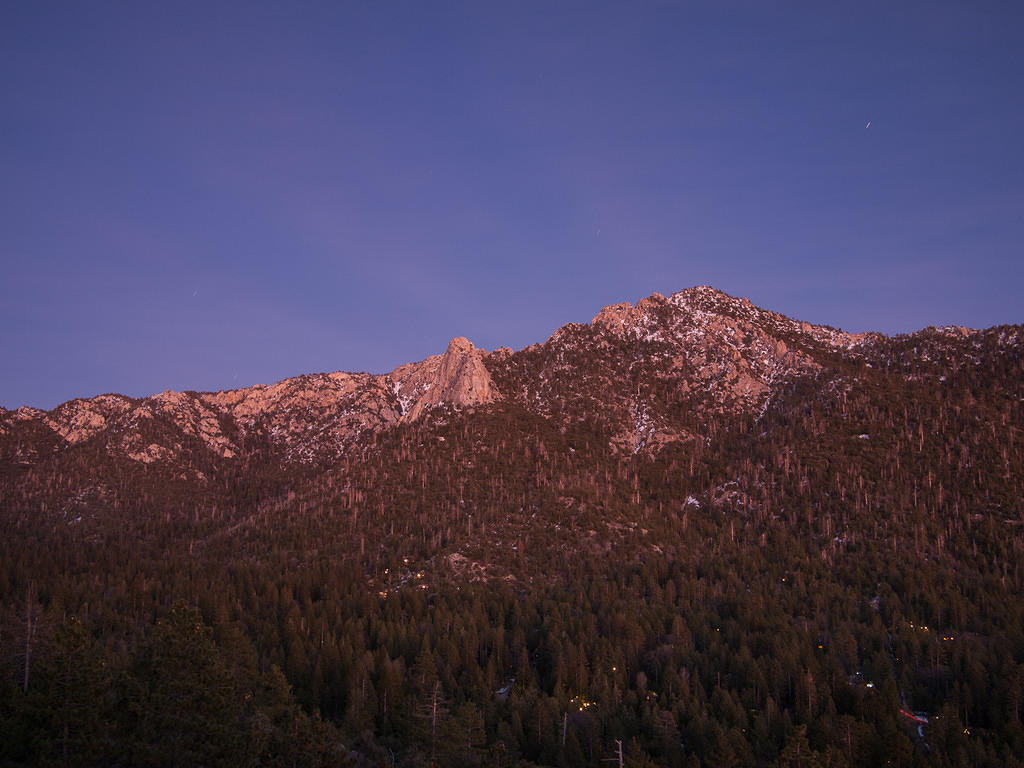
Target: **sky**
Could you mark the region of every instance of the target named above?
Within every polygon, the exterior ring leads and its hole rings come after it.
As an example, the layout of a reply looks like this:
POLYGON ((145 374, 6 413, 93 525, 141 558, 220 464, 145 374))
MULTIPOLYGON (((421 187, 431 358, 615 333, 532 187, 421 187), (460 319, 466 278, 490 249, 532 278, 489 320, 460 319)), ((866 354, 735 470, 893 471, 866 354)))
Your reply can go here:
POLYGON ((988 326, 1024 322, 1024 6, 1011 2, 928 2, 530 1, 112 2, 0 2, 0 406, 51 408, 71 398, 118 392, 139 398, 167 389, 217 391, 321 371, 383 371, 442 352, 455 335, 488 349, 541 343, 561 324, 589 321, 604 305, 706 284, 792 317, 854 331, 906 332, 930 325, 988 326))

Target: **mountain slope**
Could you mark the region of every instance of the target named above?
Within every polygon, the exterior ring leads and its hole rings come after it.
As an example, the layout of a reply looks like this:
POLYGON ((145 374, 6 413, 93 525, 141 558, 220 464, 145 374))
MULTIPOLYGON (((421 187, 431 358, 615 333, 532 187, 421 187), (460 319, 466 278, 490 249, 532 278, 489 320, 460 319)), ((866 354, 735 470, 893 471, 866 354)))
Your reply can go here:
MULTIPOLYGON (((41 744, 58 761, 52 718, 68 709, 66 630, 72 616, 88 629, 93 656, 75 656, 104 715, 93 725, 101 752, 77 762, 102 764, 141 754, 137 691, 152 677, 156 694, 176 672, 147 662, 150 645, 187 617, 193 643, 208 623, 237 683, 237 699, 216 708, 220 735, 244 733, 254 749, 267 746, 266 711, 231 719, 269 697, 280 708, 293 694, 322 730, 297 736, 294 711, 274 731, 297 748, 329 742, 324 764, 591 765, 614 753, 618 740, 636 764, 769 766, 803 754, 811 764, 1024 765, 1024 660, 1024 504, 1024 338, 1021 325, 988 329, 932 328, 904 336, 856 335, 788 319, 707 287, 603 308, 590 324, 568 324, 535 346, 486 352, 456 338, 444 353, 382 375, 338 373, 301 376, 273 385, 219 393, 166 393, 138 400, 115 395, 72 401, 46 413, 24 409, 0 413, 0 666, 0 733, 0 762, 31 763, 41 744), (26 627, 39 618, 40 688, 23 697, 26 627), (199 607, 185 615, 175 601, 199 607)), ((178 660, 187 680, 202 674, 178 660)))

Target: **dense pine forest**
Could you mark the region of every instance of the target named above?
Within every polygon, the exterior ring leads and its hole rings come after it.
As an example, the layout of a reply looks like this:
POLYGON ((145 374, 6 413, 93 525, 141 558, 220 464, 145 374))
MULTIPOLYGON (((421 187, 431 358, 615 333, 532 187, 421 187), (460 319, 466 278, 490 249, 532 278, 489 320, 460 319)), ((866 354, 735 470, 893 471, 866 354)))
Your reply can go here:
MULTIPOLYGON (((593 325, 564 328, 544 345, 482 357, 498 397, 472 406, 438 404, 420 418, 362 432, 329 460, 298 461, 283 451, 272 427, 221 426, 239 448, 227 457, 156 418, 134 425, 149 444, 175 446, 173 459, 138 462, 118 452, 110 429, 71 445, 37 419, 5 420, 0 445, 0 765, 601 766, 1024 766, 1024 503, 1024 365, 1018 326, 971 333, 935 329, 897 338, 874 337, 853 352, 726 305, 738 347, 703 347, 708 365, 759 349, 758 334, 808 362, 775 371, 755 402, 713 377, 695 385, 691 363, 671 368, 665 339, 593 325)), ((651 308, 652 323, 667 328, 669 303, 651 308)))

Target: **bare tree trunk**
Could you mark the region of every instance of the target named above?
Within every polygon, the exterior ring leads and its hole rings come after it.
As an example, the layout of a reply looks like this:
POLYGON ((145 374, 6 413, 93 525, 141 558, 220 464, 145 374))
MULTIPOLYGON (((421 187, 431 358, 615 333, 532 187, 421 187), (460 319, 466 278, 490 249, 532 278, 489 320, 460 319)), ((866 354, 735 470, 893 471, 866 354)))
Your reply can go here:
POLYGON ((436 741, 438 718, 438 703, 440 691, 440 682, 435 682, 431 703, 431 762, 436 761, 436 741))
POLYGON ((30 583, 26 590, 26 626, 23 683, 23 691, 27 692, 29 685, 32 649, 36 628, 37 620, 34 621, 33 614, 33 609, 35 601, 34 596, 34 585, 30 583))

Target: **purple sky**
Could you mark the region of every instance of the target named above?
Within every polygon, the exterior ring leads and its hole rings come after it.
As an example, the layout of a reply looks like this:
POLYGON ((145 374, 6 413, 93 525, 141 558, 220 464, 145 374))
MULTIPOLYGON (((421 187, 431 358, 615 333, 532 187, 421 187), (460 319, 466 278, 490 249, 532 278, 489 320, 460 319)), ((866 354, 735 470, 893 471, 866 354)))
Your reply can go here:
POLYGON ((113 391, 141 397, 167 388, 212 390, 264 383, 310 371, 383 370, 442 351, 459 334, 486 348, 538 343, 564 322, 588 321, 603 305, 706 283, 794 317, 853 330, 907 331, 933 324, 991 325, 1024 321, 1024 15, 1018 2, 806 2, 781 12, 762 2, 389 2, 30 2, 0 7, 0 406, 52 407, 67 399, 113 391))

